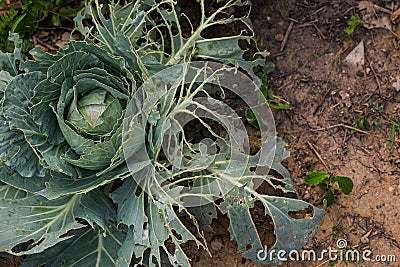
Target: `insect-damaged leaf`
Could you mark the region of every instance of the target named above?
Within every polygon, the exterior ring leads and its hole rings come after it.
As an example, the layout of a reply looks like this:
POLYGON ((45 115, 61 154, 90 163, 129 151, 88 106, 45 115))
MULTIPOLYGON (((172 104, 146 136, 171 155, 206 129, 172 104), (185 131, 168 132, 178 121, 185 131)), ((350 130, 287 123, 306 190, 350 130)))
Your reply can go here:
POLYGON ((106 229, 86 227, 78 230, 70 231, 67 236, 66 240, 48 249, 41 253, 28 256, 28 257, 20 267, 39 266, 111 266, 117 266, 116 261, 119 249, 126 235, 125 231, 117 228, 114 224, 108 222, 105 228, 106 229))
POLYGON ((305 245, 309 238, 313 236, 319 228, 320 222, 324 213, 323 211, 303 201, 295 199, 273 196, 262 195, 255 193, 251 194, 247 192, 243 188, 238 190, 225 199, 224 203, 220 205, 222 211, 227 214, 230 220, 230 230, 232 238, 238 242, 239 249, 244 253, 244 256, 256 262, 280 264, 282 263, 276 256, 271 258, 267 257, 264 261, 257 257, 259 251, 264 249, 265 244, 263 244, 251 215, 250 210, 254 205, 254 201, 261 201, 265 208, 266 214, 270 216, 274 222, 276 242, 270 249, 277 251, 282 250, 288 253, 292 250, 298 250, 305 245), (312 216, 298 219, 292 218, 289 213, 303 210, 311 206, 312 210, 312 216))
POLYGON ((91 224, 95 223, 105 228, 106 226, 105 220, 115 217, 112 206, 109 201, 102 192, 97 191, 93 191, 86 195, 78 195, 62 197, 55 200, 48 200, 40 196, 29 196, 25 198, 17 199, 4 198, 0 200, 0 216, 2 219, 0 222, 0 250, 17 255, 26 254, 39 253, 50 247, 69 238, 66 234, 71 230, 85 227, 85 225, 77 221, 78 218, 86 219, 91 224), (13 251, 12 249, 22 242, 31 242, 31 246, 25 251, 13 251))

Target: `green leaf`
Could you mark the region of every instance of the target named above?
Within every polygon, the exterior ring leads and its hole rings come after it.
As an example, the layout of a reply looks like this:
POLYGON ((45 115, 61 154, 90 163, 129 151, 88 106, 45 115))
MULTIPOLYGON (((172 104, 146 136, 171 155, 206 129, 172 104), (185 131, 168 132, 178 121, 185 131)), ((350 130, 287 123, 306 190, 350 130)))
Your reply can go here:
POLYGON ((122 244, 117 254, 116 264, 114 265, 121 267, 127 267, 131 266, 132 258, 134 258, 136 254, 137 255, 142 255, 143 251, 138 252, 134 250, 139 246, 135 245, 134 245, 136 240, 132 228, 134 227, 131 227, 127 229, 127 233, 125 239, 122 244))
POLYGON ((337 182, 341 191, 345 194, 347 195, 351 193, 354 186, 354 184, 352 180, 350 178, 342 176, 334 176, 333 178, 332 176, 331 182, 333 183, 337 182))
POLYGON ((396 124, 394 123, 392 123, 390 132, 389 136, 389 140, 387 144, 387 148, 391 149, 393 146, 393 142, 395 137, 396 131, 396 124))
POLYGON ((258 124, 258 122, 255 115, 253 111, 249 109, 250 110, 246 110, 246 117, 249 122, 255 127, 258 129, 260 128, 258 124))
POLYGON ((7 31, 5 31, 9 26, 10 23, 13 22, 14 17, 18 14, 18 11, 16 10, 11 9, 9 10, 8 10, 0 16, 0 34, 4 35, 3 34, 7 31))
POLYGON ((0 180, 4 183, 20 190, 32 193, 36 193, 46 187, 45 185, 48 180, 47 176, 43 177, 36 175, 29 177, 25 177, 23 176, 12 168, 7 166, 8 165, 4 165, 0 167, 0 180))
POLYGON ((268 99, 267 102, 270 107, 276 109, 290 109, 292 108, 288 105, 278 102, 277 101, 272 99, 268 99))
POLYGON ((118 221, 128 226, 134 226, 135 240, 139 241, 144 239, 143 231, 142 227, 147 221, 147 217, 145 213, 145 207, 146 197, 141 188, 137 185, 132 177, 130 177, 124 181, 123 185, 114 191, 111 195, 111 197, 118 206, 118 221))
POLYGON ((0 216, 3 218, 0 223, 0 250, 13 254, 18 255, 38 253, 64 240, 69 238, 62 236, 72 229, 78 229, 84 227, 84 225, 76 221, 76 217, 87 217, 86 214, 92 209, 96 211, 104 207, 95 206, 90 202, 86 202, 87 196, 75 195, 52 200, 48 200, 39 196, 32 196, 21 199, 0 199, 0 216), (28 241, 32 242, 32 246, 25 251, 17 252, 13 252, 12 249, 19 244, 28 241))
POLYGON ((259 77, 255 75, 254 70, 256 66, 263 66, 265 62, 265 58, 260 58, 253 61, 249 61, 244 59, 244 52, 239 45, 239 41, 250 39, 252 37, 239 36, 237 37, 232 37, 224 39, 218 38, 213 39, 199 40, 196 45, 197 51, 196 57, 201 59, 214 60, 221 62, 225 64, 232 64, 237 68, 241 68, 250 74, 251 77, 258 86, 260 86, 260 82, 259 77))
POLYGON ((330 176, 328 173, 320 172, 312 172, 308 174, 306 178, 306 183, 311 186, 319 185, 325 183, 329 177, 330 176))
POLYGON ((14 142, 5 145, 4 149, 9 148, 6 152, 8 155, 5 159, 6 165, 18 171, 22 176, 29 177, 36 175, 43 176, 45 168, 65 173, 74 177, 75 173, 69 164, 60 159, 60 155, 66 152, 66 148, 63 144, 59 144, 63 137, 60 132, 55 130, 55 128, 54 122, 46 124, 48 128, 40 126, 40 122, 32 115, 31 110, 33 105, 32 100, 34 96, 36 85, 42 82, 44 75, 39 72, 30 72, 30 73, 18 75, 8 85, 5 91, 3 106, 4 118, 0 117, 3 121, 3 135, 0 141, 4 143, 14 139, 14 142), (49 129, 54 129, 48 136, 46 133, 49 129))
POLYGON ((61 173, 56 172, 52 172, 49 174, 50 178, 46 183, 46 188, 36 193, 50 199, 56 199, 61 196, 68 195, 72 195, 84 193, 87 193, 94 189, 107 184, 117 179, 123 179, 130 176, 131 174, 126 166, 121 166, 111 170, 102 174, 100 174, 93 172, 82 172, 79 179, 74 178, 61 173))
POLYGON ((255 261, 256 262, 258 261, 256 257, 258 251, 263 249, 263 245, 261 241, 254 223, 252 217, 250 213, 250 208, 254 208, 254 201, 249 201, 236 199, 234 198, 239 197, 239 194, 244 194, 242 192, 235 196, 232 194, 226 198, 225 198, 224 202, 220 207, 223 213, 227 214, 230 221, 229 230, 231 234, 232 240, 235 240, 238 244, 238 249, 243 252, 245 257, 255 261))
POLYGON ((150 243, 150 259, 155 258, 159 264, 162 262, 162 254, 163 252, 167 254, 170 262, 175 266, 190 266, 190 262, 183 250, 181 246, 184 243, 190 240, 194 240, 197 246, 204 246, 193 233, 191 233, 178 217, 172 206, 163 204, 159 202, 154 202, 150 199, 147 212, 148 214, 148 228, 144 229, 148 231, 148 236, 150 243), (175 245, 175 250, 173 255, 168 251, 165 245, 165 241, 170 238, 175 245), (180 235, 174 234, 173 230, 180 235))
POLYGON ((24 198, 27 196, 27 192, 20 190, 12 186, 5 184, 1 184, 0 187, 0 199, 19 199, 24 198))
POLYGON ((265 63, 264 70, 265 74, 267 74, 267 75, 272 73, 275 69, 275 65, 272 61, 268 61, 265 63))
POLYGON ((299 250, 318 229, 324 212, 321 210, 303 201, 295 199, 281 197, 262 195, 245 188, 241 188, 230 193, 230 194, 220 206, 222 212, 227 214, 230 220, 230 225, 229 229, 231 233, 232 239, 237 241, 239 248, 243 253, 245 257, 260 263, 269 263, 280 264, 282 263, 277 257, 271 260, 263 261, 257 258, 257 252, 264 248, 249 209, 254 207, 254 201, 260 201, 264 205, 266 213, 271 217, 274 223, 276 242, 270 249, 275 251, 282 250, 288 252, 294 250, 299 250), (303 210, 309 207, 312 207, 312 216, 308 218, 295 219, 290 216, 288 212, 295 212, 303 210))
POLYGON ((115 210, 111 202, 99 191, 93 191, 85 195, 78 195, 61 198, 54 200, 48 200, 39 196, 30 196, 23 198, 14 196, 21 196, 21 192, 8 187, 7 192, 0 201, 0 215, 3 219, 0 223, 0 250, 5 251, 12 254, 19 255, 38 253, 56 244, 69 238, 62 236, 72 229, 78 229, 86 226, 76 221, 79 218, 83 219, 93 226, 95 224, 100 225, 103 229, 107 228, 106 220, 115 219, 115 210), (31 246, 25 251, 12 251, 12 249, 20 243, 31 241, 31 246), (13 191, 14 197, 10 199, 10 190, 13 191))
POLYGON ((183 251, 181 245, 189 240, 195 240, 198 246, 203 244, 184 226, 171 206, 163 204, 160 202, 150 199, 148 195, 141 191, 141 190, 132 178, 126 180, 122 186, 112 193, 112 198, 118 205, 118 220, 126 225, 131 226, 128 231, 127 240, 128 244, 124 243, 119 260, 126 263, 129 255, 134 254, 141 264, 145 263, 150 259, 156 259, 156 263, 160 264, 163 260, 163 254, 167 255, 171 263, 175 266, 181 265, 190 267, 189 260, 183 251), (175 255, 170 254, 165 245, 166 239, 171 239, 175 246, 175 255), (179 234, 179 238, 174 234, 173 230, 179 234), (150 255, 145 254, 150 250, 150 255))
MULTIPOLYGON (((6 53, 0 52, 0 71, 4 71, 8 72, 11 76, 15 76, 18 75, 18 70, 16 65, 16 61, 18 60, 22 60, 21 48, 22 50, 22 41, 17 34, 13 33, 9 33, 9 40, 13 41, 15 45, 14 52, 12 53, 6 53)), ((8 40, 7 38, 7 42, 8 44, 8 40)))
POLYGON ((258 177, 269 183, 274 189, 279 190, 283 192, 285 196, 291 197, 296 196, 292 180, 291 180, 289 171, 281 164, 283 160, 289 157, 289 152, 285 148, 286 144, 281 138, 277 137, 268 137, 266 141, 262 145, 261 150, 257 154, 250 158, 250 164, 255 165, 258 167, 266 167, 271 169, 277 172, 281 175, 281 178, 270 175, 258 177))
POLYGON ((2 70, 0 70, 0 98, 1 102, 3 102, 3 98, 5 90, 7 86, 11 81, 13 77, 12 78, 11 74, 6 71, 2 70))
POLYGON ((25 177, 30 177, 36 174, 43 174, 42 166, 40 165, 39 160, 32 146, 26 140, 27 134, 30 141, 35 145, 40 145, 46 142, 46 137, 41 134, 29 112, 29 107, 33 93, 34 86, 42 80, 43 76, 37 72, 20 75, 13 79, 6 88, 4 96, 3 107, 4 115, 0 116, 2 132, 0 140, 3 145, 0 150, 5 158, 5 162, 7 166, 11 167, 25 177))
POLYGON ((68 232, 67 239, 61 243, 59 243, 41 253, 37 254, 31 255, 22 263, 21 267, 38 266, 119 266, 115 263, 117 262, 118 252, 126 236, 126 231, 122 229, 118 229, 116 225, 108 221, 107 226, 104 230, 97 227, 94 229, 87 227, 81 229, 68 232))
POLYGON ((335 198, 333 193, 331 189, 328 189, 328 192, 326 193, 325 198, 327 201, 327 207, 329 207, 333 204, 335 203, 335 198))
POLYGON ((211 224, 213 220, 217 218, 217 210, 214 204, 213 203, 209 203, 204 205, 196 207, 192 207, 188 208, 188 212, 192 214, 196 219, 199 225, 199 228, 212 233, 212 229, 211 224))

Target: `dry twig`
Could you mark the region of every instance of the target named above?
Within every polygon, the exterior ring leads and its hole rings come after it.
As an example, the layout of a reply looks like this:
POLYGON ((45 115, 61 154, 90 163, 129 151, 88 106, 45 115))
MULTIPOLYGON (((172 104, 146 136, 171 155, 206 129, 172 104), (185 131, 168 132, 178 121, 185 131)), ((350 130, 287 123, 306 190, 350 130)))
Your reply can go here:
POLYGON ((329 169, 327 165, 317 150, 315 146, 308 141, 307 142, 307 143, 309 146, 313 151, 324 166, 329 172, 329 169))
POLYGON ((366 131, 344 124, 340 123, 341 124, 337 124, 322 128, 310 129, 313 131, 321 131, 330 129, 340 127, 342 127, 353 130, 357 132, 364 133, 362 134, 370 135, 370 133, 366 131))
POLYGON ((295 22, 293 21, 291 21, 285 34, 283 41, 281 45, 280 51, 283 52, 284 49, 288 41, 288 39, 292 30, 293 26, 295 22))

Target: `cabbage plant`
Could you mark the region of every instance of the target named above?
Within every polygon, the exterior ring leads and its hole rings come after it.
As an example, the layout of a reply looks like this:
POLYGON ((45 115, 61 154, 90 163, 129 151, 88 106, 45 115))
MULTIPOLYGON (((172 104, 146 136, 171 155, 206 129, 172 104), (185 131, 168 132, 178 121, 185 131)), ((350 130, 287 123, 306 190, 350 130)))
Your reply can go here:
MULTIPOLYGON (((137 265, 160 266, 190 266, 190 259, 185 255, 184 244, 191 240, 208 252, 204 235, 219 210, 230 219, 230 233, 245 257, 260 263, 281 263, 278 258, 260 259, 257 254, 264 246, 250 212, 256 201, 260 201, 274 222, 276 241, 271 249, 288 251, 301 248, 316 231, 323 212, 297 198, 288 172, 281 163, 288 155, 283 141, 275 136, 264 136, 261 150, 256 155, 249 155, 245 148, 240 149, 245 141, 245 128, 241 127, 241 118, 222 111, 225 107, 217 96, 224 96, 224 84, 230 84, 225 78, 243 71, 251 82, 250 94, 258 96, 259 80, 255 72, 263 67, 266 53, 258 52, 247 55, 244 47, 255 40, 248 14, 235 16, 229 11, 249 6, 247 1, 225 1, 212 10, 202 1, 198 5, 200 17, 196 23, 181 13, 178 5, 173 0, 142 0, 122 5, 114 3, 104 7, 97 2, 89 2, 76 18, 77 27, 87 38, 83 41, 71 41, 54 56, 35 48, 30 51, 31 60, 24 60, 20 53, 20 43, 15 36, 16 52, 0 54, 0 121, 0 182, 0 251, 14 255, 28 255, 21 266, 126 266, 137 265), (211 38, 213 29, 230 25, 240 28, 239 34, 211 38), (282 193, 274 196, 258 193, 255 178, 266 183, 282 193), (298 219, 290 214, 310 208, 312 215, 298 219), (223 63, 218 69, 210 68, 211 63, 192 64, 200 59, 223 63), (185 126, 186 122, 197 119, 198 129, 185 126), (270 169, 281 175, 256 171, 258 167, 270 169), (195 198, 198 205, 188 205, 187 197, 195 198), (93 27, 85 26, 84 19, 91 19, 93 27), (236 138, 227 136, 231 131, 239 133, 236 138), (218 130, 213 120, 225 126, 218 130)), ((265 102, 256 97, 254 107, 265 102)))

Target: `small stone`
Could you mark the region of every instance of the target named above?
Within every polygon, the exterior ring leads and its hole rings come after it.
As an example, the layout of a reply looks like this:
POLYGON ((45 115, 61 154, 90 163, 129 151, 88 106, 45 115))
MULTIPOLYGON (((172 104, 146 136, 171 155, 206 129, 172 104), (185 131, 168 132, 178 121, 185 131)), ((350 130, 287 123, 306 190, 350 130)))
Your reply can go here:
POLYGON ((398 77, 397 76, 397 81, 392 84, 392 85, 397 92, 399 92, 400 90, 400 78, 398 77))
POLYGON ((372 231, 371 229, 370 231, 368 231, 365 235, 361 237, 360 241, 364 244, 369 243, 369 236, 371 235, 372 231))
POLYGON ((360 241, 362 241, 360 242, 364 244, 369 243, 369 238, 365 236, 364 236, 362 237, 361 237, 360 241))
POLYGON ((284 40, 284 35, 280 33, 276 33, 278 34, 275 34, 275 40, 281 42, 284 40))
POLYGON ((344 60, 346 63, 356 68, 361 69, 363 68, 365 61, 365 57, 364 44, 362 40, 346 57, 344 60))
POLYGON ((61 37, 61 40, 68 41, 71 39, 71 34, 68 32, 64 32, 61 37))
POLYGON ((211 243, 211 247, 214 251, 218 251, 222 249, 220 248, 223 248, 223 244, 219 241, 214 241, 211 243))

